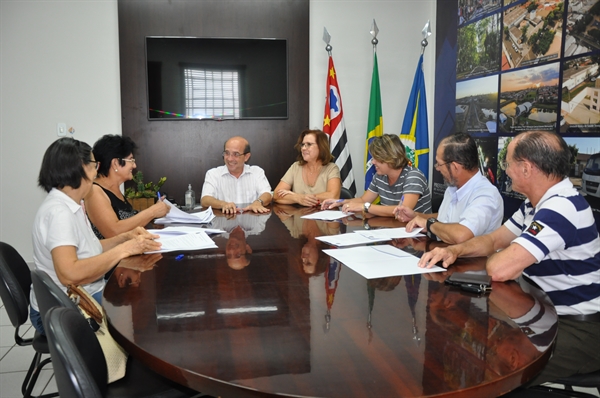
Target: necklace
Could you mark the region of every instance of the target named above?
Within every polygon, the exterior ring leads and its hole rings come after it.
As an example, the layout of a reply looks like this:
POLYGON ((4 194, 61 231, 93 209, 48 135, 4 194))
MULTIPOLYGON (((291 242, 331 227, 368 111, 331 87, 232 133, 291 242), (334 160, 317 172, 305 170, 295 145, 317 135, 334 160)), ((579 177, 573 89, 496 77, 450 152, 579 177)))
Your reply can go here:
POLYGON ((317 167, 312 170, 307 166, 309 165, 305 165, 304 167, 303 165, 303 172, 305 172, 304 180, 308 186, 312 187, 316 184, 316 180, 322 168, 322 165, 318 165, 317 167))

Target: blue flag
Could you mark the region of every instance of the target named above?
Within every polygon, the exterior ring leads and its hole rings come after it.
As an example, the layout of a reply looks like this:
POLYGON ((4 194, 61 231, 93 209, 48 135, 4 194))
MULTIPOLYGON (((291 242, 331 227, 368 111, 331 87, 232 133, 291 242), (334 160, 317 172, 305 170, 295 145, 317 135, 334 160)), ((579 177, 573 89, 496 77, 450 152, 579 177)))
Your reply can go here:
POLYGON ((406 148, 407 155, 413 166, 419 168, 428 179, 429 176, 429 141, 427 111, 424 75, 422 67, 423 61, 423 55, 421 55, 418 64, 405 114, 400 137, 406 148))

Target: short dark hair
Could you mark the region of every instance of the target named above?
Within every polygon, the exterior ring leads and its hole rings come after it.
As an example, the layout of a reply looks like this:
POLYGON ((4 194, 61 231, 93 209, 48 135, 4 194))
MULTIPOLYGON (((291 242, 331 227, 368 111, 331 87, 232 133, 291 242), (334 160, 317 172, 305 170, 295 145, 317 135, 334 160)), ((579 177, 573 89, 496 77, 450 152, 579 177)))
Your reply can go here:
POLYGON ((457 133, 444 138, 440 143, 443 147, 443 157, 444 162, 455 162, 463 166, 467 170, 472 171, 478 169, 479 163, 477 148, 475 141, 469 134, 463 133, 457 133))
POLYGON ((93 151, 96 161, 101 162, 97 174, 107 177, 111 166, 112 159, 118 159, 120 166, 124 166, 125 162, 122 159, 132 154, 137 147, 133 140, 131 138, 118 135, 105 135, 98 140, 97 140, 93 147, 93 151))
POLYGON ((373 158, 380 162, 386 163, 392 168, 396 170, 400 169, 406 166, 409 162, 405 151, 405 147, 398 135, 384 134, 384 135, 373 138, 368 148, 369 152, 373 158))
POLYGON ((302 131, 294 148, 298 150, 298 155, 297 160, 301 166, 302 165, 306 164, 302 156, 301 147, 303 139, 306 135, 311 134, 315 135, 316 139, 316 143, 319 150, 319 154, 318 158, 322 163, 322 165, 326 165, 333 161, 334 158, 330 151, 329 140, 329 136, 322 131, 317 129, 313 130, 308 129, 303 131, 302 131))
POLYGON ((69 137, 64 137, 53 142, 46 151, 43 158, 40 171, 38 178, 38 185, 47 192, 50 192, 52 188, 63 188, 67 186, 76 189, 80 187, 82 179, 89 180, 83 166, 91 163, 91 148, 88 144, 69 137))
POLYGON ((514 141, 513 160, 520 161, 526 160, 532 163, 547 176, 560 178, 562 179, 568 176, 570 170, 571 160, 571 153, 567 144, 561 136, 553 132, 545 131, 529 131, 519 134, 514 141))

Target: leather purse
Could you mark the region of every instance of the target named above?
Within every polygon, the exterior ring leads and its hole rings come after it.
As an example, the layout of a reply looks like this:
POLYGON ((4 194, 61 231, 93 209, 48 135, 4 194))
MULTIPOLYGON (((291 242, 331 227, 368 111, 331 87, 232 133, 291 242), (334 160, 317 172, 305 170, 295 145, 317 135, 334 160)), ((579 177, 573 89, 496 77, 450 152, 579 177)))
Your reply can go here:
POLYGON ((101 305, 82 287, 69 284, 67 292, 69 296, 76 304, 94 331, 103 351, 105 358, 107 367, 108 383, 111 383, 120 379, 125 376, 128 354, 114 339, 108 330, 106 314, 101 305))

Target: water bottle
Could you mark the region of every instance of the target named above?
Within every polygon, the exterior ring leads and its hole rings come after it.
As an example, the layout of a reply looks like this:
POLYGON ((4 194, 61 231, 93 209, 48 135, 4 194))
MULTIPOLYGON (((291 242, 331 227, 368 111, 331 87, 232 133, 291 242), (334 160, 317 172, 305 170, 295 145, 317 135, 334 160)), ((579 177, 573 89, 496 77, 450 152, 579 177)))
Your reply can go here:
POLYGON ((188 188, 188 189, 185 193, 185 206, 186 210, 193 210, 195 206, 195 193, 192 189, 191 183, 190 185, 189 183, 188 188))

